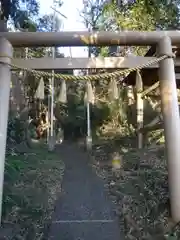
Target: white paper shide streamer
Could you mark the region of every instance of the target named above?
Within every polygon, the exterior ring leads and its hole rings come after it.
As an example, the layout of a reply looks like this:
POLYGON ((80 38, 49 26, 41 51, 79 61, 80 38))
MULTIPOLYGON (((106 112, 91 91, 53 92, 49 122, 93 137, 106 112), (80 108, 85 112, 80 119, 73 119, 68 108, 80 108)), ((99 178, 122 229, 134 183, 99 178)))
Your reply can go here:
POLYGON ((95 98, 92 86, 90 81, 87 81, 86 86, 86 90, 84 98, 84 102, 87 103, 89 103, 94 104, 95 102, 95 98))
POLYGON ((136 74, 136 88, 137 92, 141 92, 143 89, 143 83, 141 75, 139 71, 137 71, 136 74))
POLYGON ((37 89, 36 88, 35 97, 37 99, 41 99, 42 101, 45 97, 44 92, 44 82, 43 78, 41 78, 37 89))
POLYGON ((119 93, 116 79, 112 78, 114 79, 111 79, 109 86, 109 96, 111 100, 117 100, 119 97, 119 93))
POLYGON ((61 103, 65 103, 63 104, 67 103, 67 90, 66 81, 64 80, 62 80, 61 86, 59 94, 57 101, 61 103))

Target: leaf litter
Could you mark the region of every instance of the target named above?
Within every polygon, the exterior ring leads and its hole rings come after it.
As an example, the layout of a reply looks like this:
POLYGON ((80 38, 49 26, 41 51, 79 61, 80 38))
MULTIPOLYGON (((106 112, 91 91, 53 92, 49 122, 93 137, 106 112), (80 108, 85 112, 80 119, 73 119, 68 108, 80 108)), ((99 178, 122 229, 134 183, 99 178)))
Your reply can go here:
POLYGON ((119 217, 121 229, 125 232, 126 239, 131 240, 176 240, 180 239, 180 224, 173 224, 170 218, 170 210, 168 186, 168 179, 167 168, 164 145, 160 145, 153 147, 140 150, 128 147, 120 147, 111 140, 94 146, 92 151, 93 165, 96 169, 97 174, 106 179, 109 193, 115 204, 116 212, 119 217), (114 175, 112 172, 111 159, 111 153, 118 150, 122 157, 121 162, 121 168, 118 175, 114 175))

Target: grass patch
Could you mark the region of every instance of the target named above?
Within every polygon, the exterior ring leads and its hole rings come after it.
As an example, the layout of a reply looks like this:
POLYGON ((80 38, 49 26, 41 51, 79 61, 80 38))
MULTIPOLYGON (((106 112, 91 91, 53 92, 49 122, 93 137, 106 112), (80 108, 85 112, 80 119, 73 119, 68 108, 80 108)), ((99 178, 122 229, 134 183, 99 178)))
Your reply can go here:
POLYGON ((32 152, 21 154, 15 154, 7 156, 6 160, 4 184, 3 213, 3 225, 1 230, 0 239, 2 239, 1 235, 7 239, 12 239, 17 240, 24 239, 39 240, 42 238, 45 224, 47 224, 51 218, 52 211, 54 210, 54 204, 57 197, 61 190, 61 183, 64 169, 64 165, 57 153, 48 152, 44 147, 35 147, 32 152))

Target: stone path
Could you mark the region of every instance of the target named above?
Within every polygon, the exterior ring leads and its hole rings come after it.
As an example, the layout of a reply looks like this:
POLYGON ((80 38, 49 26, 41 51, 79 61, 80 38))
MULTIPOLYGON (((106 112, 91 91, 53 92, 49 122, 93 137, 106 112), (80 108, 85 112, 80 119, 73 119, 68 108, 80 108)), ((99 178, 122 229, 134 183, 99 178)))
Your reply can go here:
POLYGON ((52 225, 51 223, 48 239, 51 240, 121 240, 120 232, 118 224, 118 221, 113 213, 113 206, 106 193, 104 187, 104 181, 95 174, 89 164, 90 161, 86 153, 78 149, 77 145, 70 145, 67 143, 63 143, 58 149, 60 157, 64 162, 66 167, 63 182, 63 194, 57 202, 53 218, 52 225))

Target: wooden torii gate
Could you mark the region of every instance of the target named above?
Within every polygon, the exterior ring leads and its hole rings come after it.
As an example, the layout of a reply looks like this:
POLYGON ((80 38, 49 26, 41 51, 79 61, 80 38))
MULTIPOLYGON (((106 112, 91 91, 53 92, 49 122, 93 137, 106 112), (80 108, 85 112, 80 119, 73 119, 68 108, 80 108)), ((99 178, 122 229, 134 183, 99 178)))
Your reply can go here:
MULTIPOLYGON (((168 57, 153 67, 159 67, 159 72, 160 88, 162 104, 162 109, 164 120, 166 146, 167 154, 170 197, 172 218, 176 222, 180 221, 180 132, 178 100, 177 95, 172 46, 180 43, 180 31, 157 31, 147 32, 125 31, 123 32, 61 32, 57 33, 43 32, 34 33, 26 32, 1 32, 0 35, 0 116, 0 170, 0 205, 2 202, 4 167, 7 129, 8 111, 11 73, 11 69, 10 64, 13 63, 26 67, 38 69, 60 69, 62 65, 65 68, 85 68, 98 67, 98 63, 100 68, 130 68, 139 65, 139 61, 143 62, 148 61, 146 58, 138 57, 104 59, 100 61, 97 59, 91 59, 84 61, 84 59, 74 59, 70 60, 66 59, 46 59, 20 60, 16 59, 12 60, 13 47, 38 47, 42 46, 46 47, 55 46, 63 47, 68 46, 102 46, 125 45, 141 46, 156 45, 159 57, 165 55, 168 57)), ((174 62, 180 63, 178 59, 174 62)), ((1 214, 1 207, 0 209, 0 216, 1 214)))

